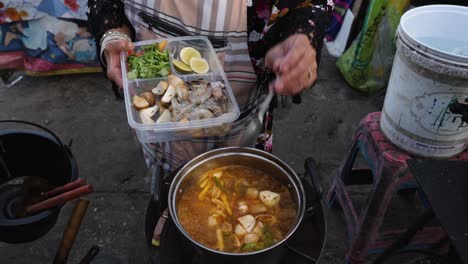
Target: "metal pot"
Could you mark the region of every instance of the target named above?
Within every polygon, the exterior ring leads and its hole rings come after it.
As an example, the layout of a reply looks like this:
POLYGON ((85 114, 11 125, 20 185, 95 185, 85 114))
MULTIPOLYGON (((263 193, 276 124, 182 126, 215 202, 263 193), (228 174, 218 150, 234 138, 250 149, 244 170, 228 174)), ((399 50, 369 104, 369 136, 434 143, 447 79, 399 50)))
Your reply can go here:
POLYGON ((178 229, 191 244, 211 261, 219 260, 219 263, 246 263, 281 263, 288 249, 285 242, 296 230, 303 219, 306 206, 305 195, 304 189, 300 179, 292 169, 285 163, 271 154, 256 149, 246 148, 231 147, 214 150, 207 152, 195 158, 183 166, 178 172, 173 180, 169 190, 169 212, 172 220, 178 229), (188 185, 192 184, 197 177, 206 171, 229 165, 240 165, 257 169, 272 176, 289 188, 291 194, 295 200, 297 205, 296 221, 290 230, 280 242, 268 248, 256 252, 240 253, 233 253, 223 252, 207 247, 192 239, 182 226, 179 221, 177 213, 177 205, 181 195, 188 185))

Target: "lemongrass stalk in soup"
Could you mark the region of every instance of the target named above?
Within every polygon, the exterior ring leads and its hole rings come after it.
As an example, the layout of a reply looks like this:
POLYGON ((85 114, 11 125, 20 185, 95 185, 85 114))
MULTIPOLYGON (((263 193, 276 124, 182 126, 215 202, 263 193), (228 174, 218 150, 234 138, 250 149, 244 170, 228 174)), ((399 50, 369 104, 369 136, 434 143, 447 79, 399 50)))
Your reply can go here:
POLYGON ((177 205, 178 218, 182 226, 193 239, 206 246, 219 251, 237 253, 258 251, 271 246, 281 241, 294 225, 297 205, 287 187, 282 184, 273 177, 262 172, 248 167, 234 165, 211 170, 201 175, 184 190, 177 205))

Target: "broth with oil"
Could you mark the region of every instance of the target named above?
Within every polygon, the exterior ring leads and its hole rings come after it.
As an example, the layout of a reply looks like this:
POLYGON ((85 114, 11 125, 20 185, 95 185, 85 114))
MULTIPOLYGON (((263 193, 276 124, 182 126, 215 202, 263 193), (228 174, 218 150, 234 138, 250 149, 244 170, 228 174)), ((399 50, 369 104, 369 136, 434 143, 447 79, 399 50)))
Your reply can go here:
POLYGON ((295 224, 297 204, 293 199, 288 188, 273 177, 262 172, 248 167, 240 166, 228 166, 208 171, 201 175, 184 189, 177 206, 178 219, 185 230, 194 240, 212 249, 225 252, 238 253, 258 251, 280 242, 295 224))

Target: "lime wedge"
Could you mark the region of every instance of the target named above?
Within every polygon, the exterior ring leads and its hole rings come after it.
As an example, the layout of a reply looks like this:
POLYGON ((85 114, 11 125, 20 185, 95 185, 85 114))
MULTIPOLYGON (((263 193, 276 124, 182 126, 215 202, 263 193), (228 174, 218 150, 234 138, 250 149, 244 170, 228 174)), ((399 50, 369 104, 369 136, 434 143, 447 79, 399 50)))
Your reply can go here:
POLYGON ((172 62, 175 68, 180 71, 183 72, 187 72, 185 73, 192 72, 192 70, 189 65, 186 64, 178 60, 172 60, 172 62))
POLYGON ((189 64, 191 59, 194 58, 201 58, 201 56, 200 52, 195 49, 191 47, 184 47, 180 52, 180 58, 182 62, 188 65, 189 64))
POLYGON ((192 58, 190 61, 190 67, 195 73, 202 74, 207 73, 209 70, 209 65, 207 61, 205 59, 201 58, 192 58))

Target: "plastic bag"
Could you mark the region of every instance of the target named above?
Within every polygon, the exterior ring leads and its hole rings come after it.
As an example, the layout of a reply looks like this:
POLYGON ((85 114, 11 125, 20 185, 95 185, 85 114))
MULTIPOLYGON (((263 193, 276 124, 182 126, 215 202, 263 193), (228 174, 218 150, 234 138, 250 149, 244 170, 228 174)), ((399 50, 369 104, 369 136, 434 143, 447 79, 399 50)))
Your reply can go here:
POLYGON ((409 6, 410 0, 372 0, 369 6, 362 31, 348 50, 341 56, 337 62, 337 66, 345 79, 353 88, 363 92, 371 94, 382 88, 386 87, 390 75, 394 57, 396 51, 395 42, 395 36, 400 19, 406 9, 409 6))

